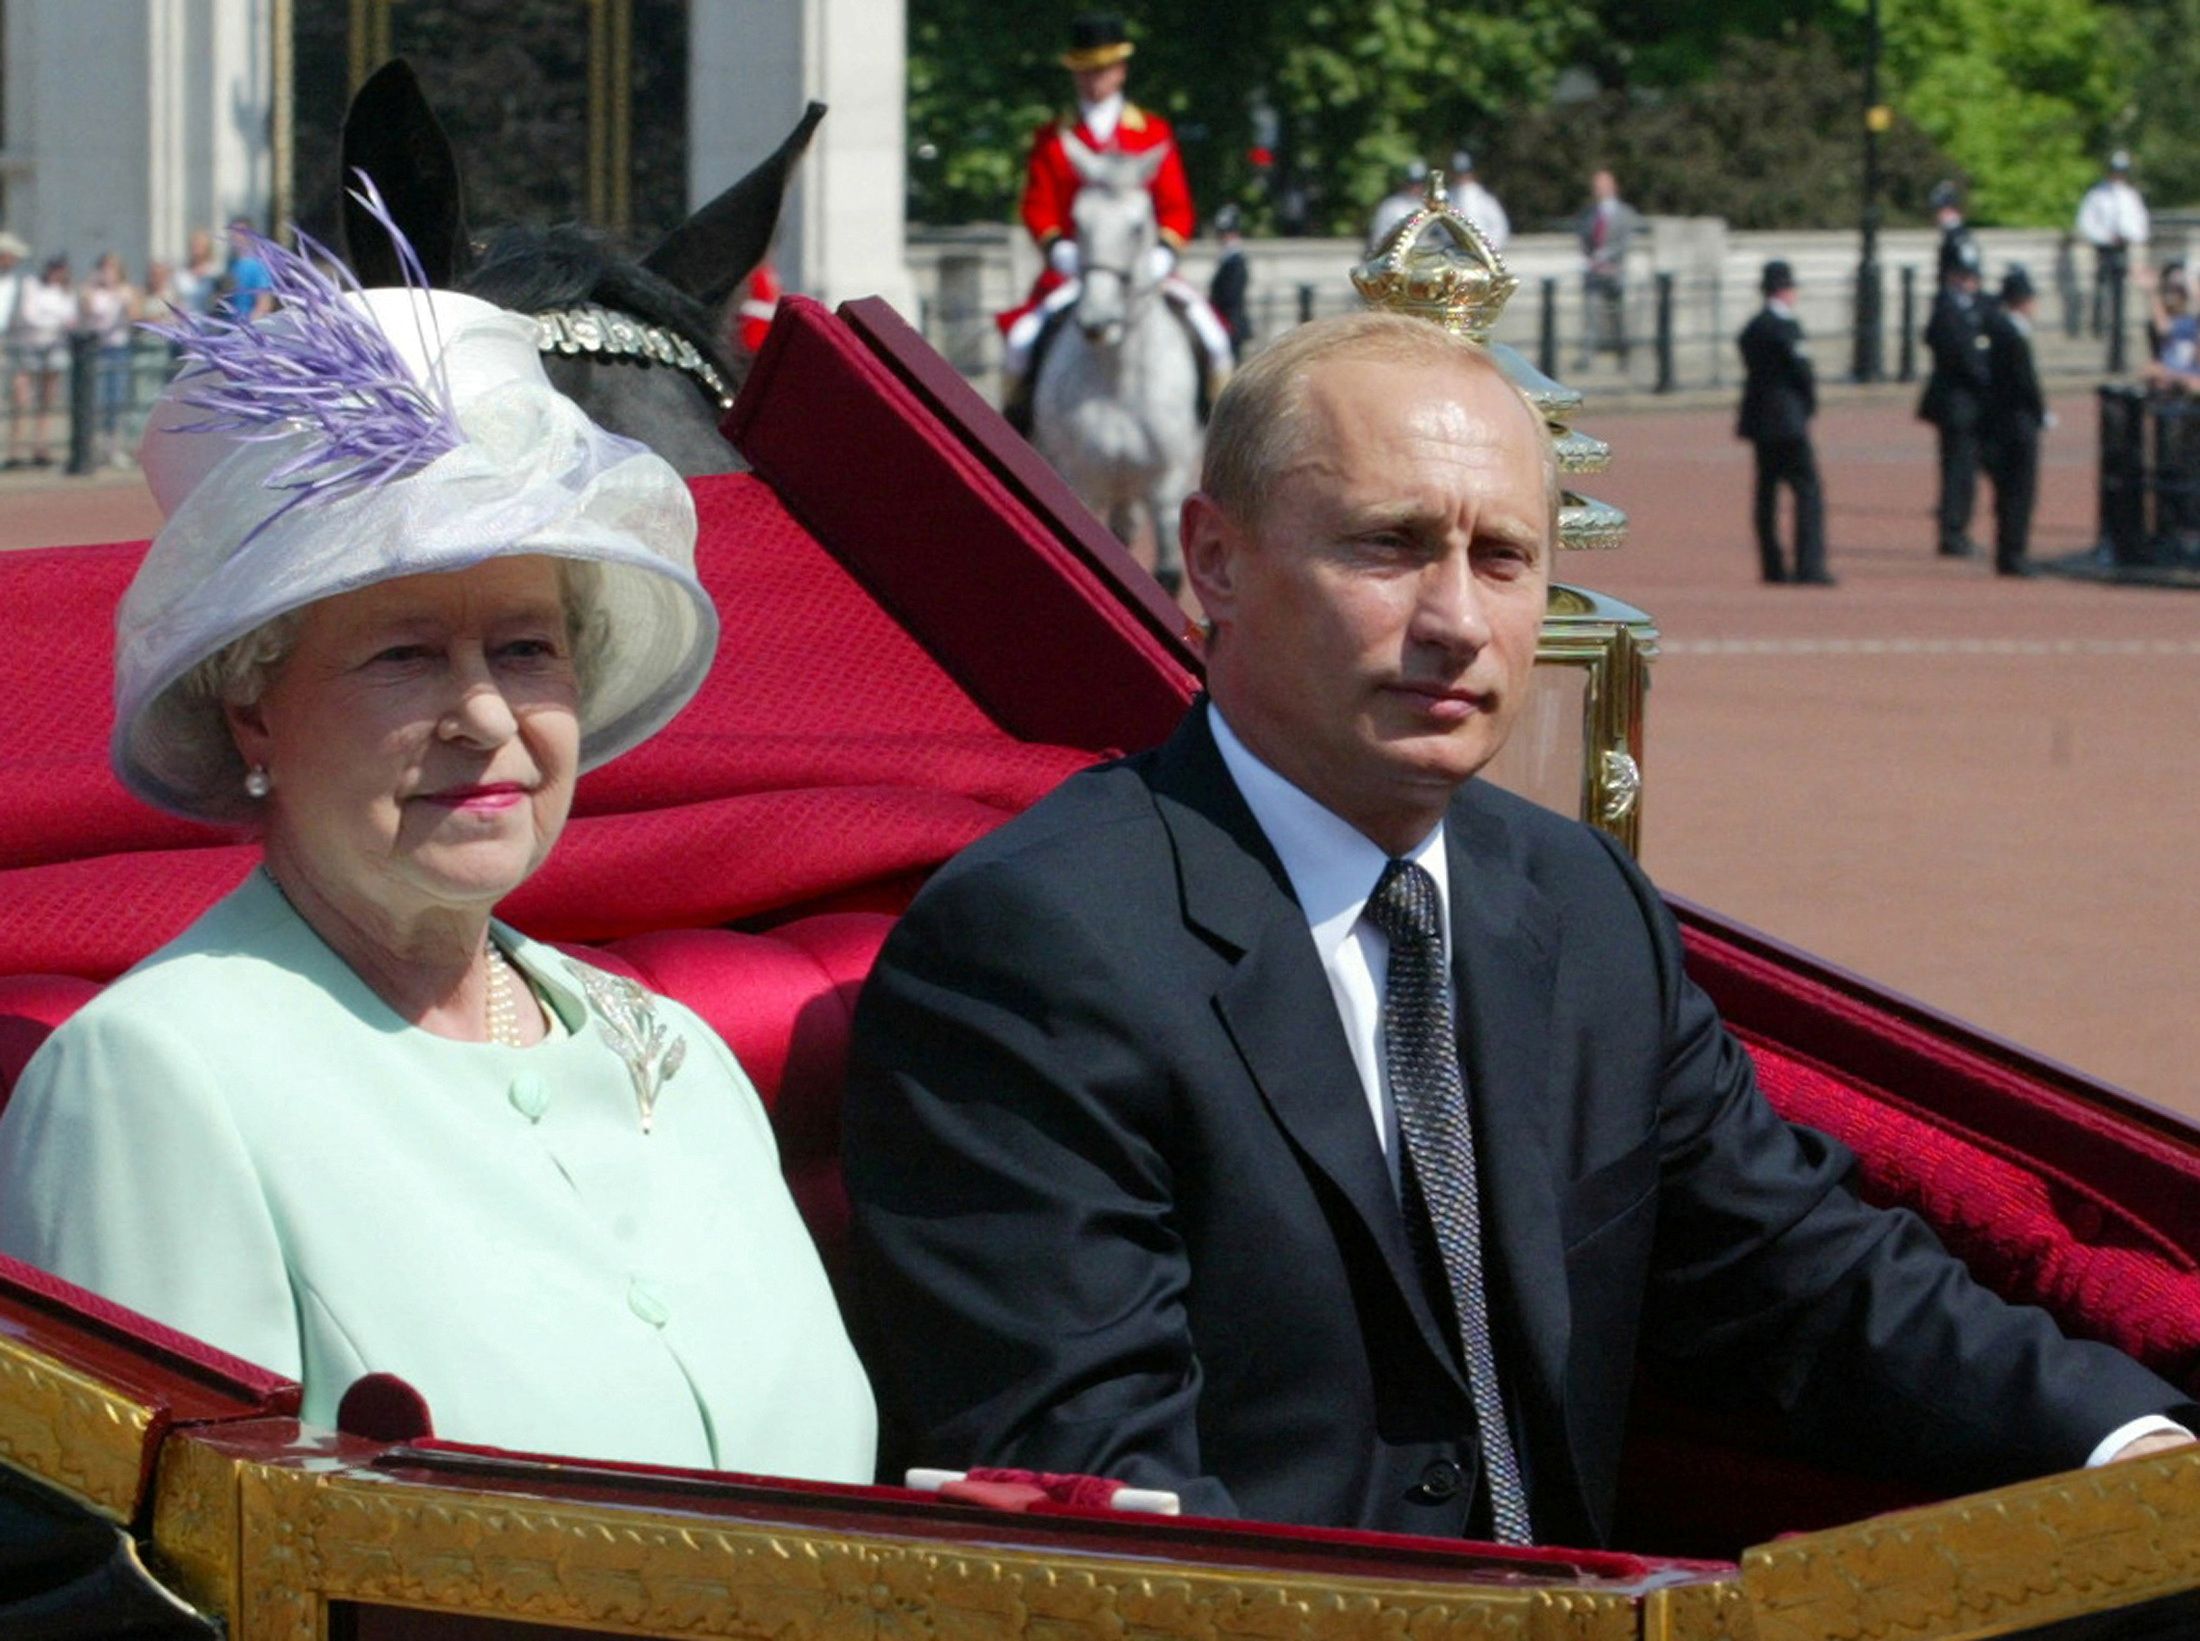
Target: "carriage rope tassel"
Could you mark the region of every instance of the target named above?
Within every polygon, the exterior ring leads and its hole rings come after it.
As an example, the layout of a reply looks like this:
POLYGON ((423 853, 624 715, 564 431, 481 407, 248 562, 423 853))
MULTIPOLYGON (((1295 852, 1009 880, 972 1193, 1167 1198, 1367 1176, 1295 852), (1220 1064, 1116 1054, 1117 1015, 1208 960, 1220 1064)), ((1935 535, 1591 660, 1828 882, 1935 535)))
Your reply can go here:
POLYGON ((721 412, 730 410, 734 399, 717 367, 686 337, 665 326, 645 323, 626 313, 591 303, 535 314, 538 350, 544 354, 624 356, 679 368, 710 393, 721 412))

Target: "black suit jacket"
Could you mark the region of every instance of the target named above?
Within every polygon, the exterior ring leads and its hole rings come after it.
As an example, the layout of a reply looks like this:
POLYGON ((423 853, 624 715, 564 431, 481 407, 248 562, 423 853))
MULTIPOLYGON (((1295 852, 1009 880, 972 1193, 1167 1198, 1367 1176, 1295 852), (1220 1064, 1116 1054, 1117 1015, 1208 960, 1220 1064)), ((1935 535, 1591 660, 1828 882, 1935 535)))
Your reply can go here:
POLYGON ((1767 305, 1744 327, 1737 339, 1746 372, 1737 426, 1738 436, 1760 443, 1791 441, 1808 437, 1808 423, 1816 407, 1814 372, 1798 320, 1776 313, 1767 305))
MULTIPOLYGON (((1457 1535, 1468 1521, 1472 1415, 1460 1368, 1428 1303, 1329 986, 1286 878, 1195 712, 1164 747, 1081 776, 938 872, 890 938, 857 1011, 844 1132, 844 1172, 854 1206, 858 1333, 884 1414, 882 1470, 989 1463, 1097 1473, 1180 1491, 1190 1512, 1457 1535)), ((1959 1487, 2075 1465, 2118 1422, 2177 1402, 2176 1391, 2103 1346, 2066 1344, 2039 1312, 2011 1308, 1973 1284, 1914 1217, 1864 1209, 1843 1184, 1851 1159, 1831 1140, 1782 1124, 1757 1095, 1746 1056, 1682 972, 1677 932, 1650 885, 1603 836, 1474 781, 1455 800, 1447 829, 1463 1049, 1490 1224, 1485 1245, 1506 1395, 1543 1542, 1603 1542, 1638 1351, 1718 1399, 1783 1407, 1825 1447, 1959 1487)))
POLYGON ((1984 431, 1989 443, 2020 444, 2036 439, 2044 420, 2046 406, 2036 370, 2030 341, 2000 304, 1992 304, 1984 319, 1989 380, 1984 431))

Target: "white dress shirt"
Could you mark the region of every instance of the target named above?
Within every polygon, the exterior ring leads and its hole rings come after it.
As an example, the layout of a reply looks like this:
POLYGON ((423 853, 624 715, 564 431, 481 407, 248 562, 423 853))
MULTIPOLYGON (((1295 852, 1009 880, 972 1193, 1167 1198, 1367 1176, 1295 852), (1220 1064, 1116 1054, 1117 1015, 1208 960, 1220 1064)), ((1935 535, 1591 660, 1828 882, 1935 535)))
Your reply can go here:
MULTIPOLYGON (((1398 1185, 1399 1151, 1395 1110, 1389 1090, 1381 1021, 1388 957, 1388 939, 1362 912, 1390 856, 1364 834, 1266 765, 1237 738, 1217 706, 1208 702, 1209 725, 1223 762, 1282 864, 1308 925, 1340 1016, 1394 1188, 1398 1185)), ((1451 946, 1449 869, 1441 823, 1405 857, 1427 870, 1436 883, 1447 973, 1451 946)), ((2148 1415, 2109 1432, 2086 1460, 2088 1467, 2104 1464, 2130 1442, 2153 1433, 2191 1434, 2166 1417, 2148 1415)))
POLYGON ((1120 122, 1126 103, 1124 94, 1119 92, 1094 103, 1080 103, 1080 118, 1086 129, 1100 145, 1104 146, 1112 140, 1120 122))
POLYGON ((2077 232, 2098 248, 2120 244, 2145 246, 2150 236, 2150 219, 2141 194, 2130 182, 2104 179, 2091 186, 2082 199, 2076 222, 2077 232))

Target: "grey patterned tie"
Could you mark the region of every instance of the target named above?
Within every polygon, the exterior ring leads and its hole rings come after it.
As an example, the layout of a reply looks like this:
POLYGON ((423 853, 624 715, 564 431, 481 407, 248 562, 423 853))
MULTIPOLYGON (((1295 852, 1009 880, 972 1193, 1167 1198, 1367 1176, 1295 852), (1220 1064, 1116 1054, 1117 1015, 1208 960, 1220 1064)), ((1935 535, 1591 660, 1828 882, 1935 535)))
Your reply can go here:
POLYGON ((1395 859, 1386 864, 1364 913, 1387 937, 1390 946, 1383 1012, 1386 1063, 1398 1124, 1443 1265, 1453 1305, 1490 1493, 1496 1538, 1507 1545, 1532 1543, 1527 1497, 1503 1408, 1483 1277, 1478 1176, 1446 966, 1436 885, 1429 873, 1414 862, 1395 859))

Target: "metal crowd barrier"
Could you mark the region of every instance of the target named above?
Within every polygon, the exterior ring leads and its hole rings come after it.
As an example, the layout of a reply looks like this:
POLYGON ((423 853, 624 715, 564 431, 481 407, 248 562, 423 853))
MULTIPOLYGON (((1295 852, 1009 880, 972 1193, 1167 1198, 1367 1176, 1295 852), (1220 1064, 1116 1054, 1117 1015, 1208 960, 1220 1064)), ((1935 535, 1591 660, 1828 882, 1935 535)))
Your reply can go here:
MULTIPOLYGON (((1600 393, 1739 389, 1742 372, 1734 340, 1759 303, 1755 292, 1716 277, 1653 273, 1628 280, 1609 309, 1587 292, 1579 274, 1531 276, 1495 338, 1521 350, 1546 374, 1600 393)), ((1853 269, 1837 289, 1824 279, 1806 294, 1803 316, 1822 382, 1851 380, 1851 362, 1865 356, 1879 362, 1879 381, 1919 382, 1931 366, 1921 339, 1935 291, 1932 267, 1906 264, 1881 270, 1885 289, 1876 305, 1877 347, 1857 348, 1859 294, 1853 269)), ((2036 361, 2044 378, 2116 372, 2129 344, 2135 345, 2141 316, 2122 300, 2121 290, 2104 288, 2106 324, 2103 344, 2074 347, 2043 321, 2035 332, 2036 361)), ((1256 283, 1247 297, 1257 339, 1269 340, 1298 324, 1359 309, 1359 298, 1341 282, 1256 283)), ((926 331, 936 345, 959 344, 958 366, 980 375, 990 369, 990 339, 959 327, 944 309, 926 313, 926 331)))
POLYGON ((122 466, 131 460, 153 402, 176 369, 172 347, 157 337, 135 332, 127 344, 107 347, 95 333, 73 333, 69 339, 69 451, 66 472, 86 475, 103 462, 122 466))
POLYGON ((2129 384, 2108 384, 2099 388, 2099 556, 2108 563, 2129 567, 2200 569, 2200 402, 2187 395, 2154 393, 2129 384))

